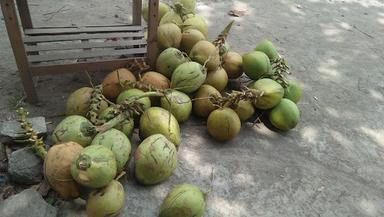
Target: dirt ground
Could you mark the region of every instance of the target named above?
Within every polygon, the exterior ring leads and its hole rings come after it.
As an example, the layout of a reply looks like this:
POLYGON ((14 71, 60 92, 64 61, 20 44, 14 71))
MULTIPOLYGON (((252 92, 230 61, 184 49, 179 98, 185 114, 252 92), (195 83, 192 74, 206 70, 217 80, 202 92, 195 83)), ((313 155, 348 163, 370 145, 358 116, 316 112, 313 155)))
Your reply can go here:
MULTIPOLYGON (((125 181, 126 205, 121 216, 153 217, 157 215, 159 206, 169 189, 176 184, 187 182, 196 184, 205 190, 211 189, 207 201, 206 217, 251 217, 255 216, 272 217, 339 217, 384 216, 384 12, 384 0, 235 0, 206 0, 197 2, 197 11, 207 19, 209 26, 209 38, 213 39, 232 18, 236 21, 228 40, 233 50, 243 53, 253 49, 258 41, 268 38, 274 42, 291 66, 292 76, 303 85, 304 95, 299 105, 301 112, 301 122, 294 130, 284 134, 273 132, 262 124, 254 126, 244 124, 240 136, 230 142, 224 144, 214 141, 209 137, 201 120, 193 120, 181 126, 183 141, 179 150, 178 166, 173 176, 167 181, 159 185, 148 187, 138 186, 132 178, 125 181), (237 18, 230 17, 227 13, 233 9, 247 10, 246 16, 237 18)), ((46 0, 29 0, 35 25, 74 24, 95 24, 129 22, 130 5, 126 1, 118 0, 103 1, 99 0, 68 1, 46 0)), ((62 114, 68 93, 88 83, 84 76, 71 74, 60 77, 41 77, 36 79, 38 93, 41 100, 40 106, 27 106, 32 115, 43 115, 55 123, 61 118, 56 116, 62 114)), ((2 19, 0 26, 0 119, 4 120, 13 117, 13 107, 21 97, 23 91, 2 19)), ((82 204, 67 204, 60 212, 60 216, 83 216, 82 204)), ((95 79, 100 79, 103 74, 98 74, 95 79)))

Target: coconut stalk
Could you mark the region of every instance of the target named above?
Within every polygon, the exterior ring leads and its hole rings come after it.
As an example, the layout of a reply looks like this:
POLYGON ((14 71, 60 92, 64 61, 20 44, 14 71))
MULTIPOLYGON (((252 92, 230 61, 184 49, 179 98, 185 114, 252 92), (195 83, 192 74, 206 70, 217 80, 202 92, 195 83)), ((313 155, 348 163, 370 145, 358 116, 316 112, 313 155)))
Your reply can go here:
POLYGON ((245 87, 243 87, 241 91, 235 91, 235 90, 230 93, 226 93, 226 96, 220 96, 212 95, 210 98, 211 102, 216 106, 220 108, 227 107, 233 108, 233 109, 237 108, 239 101, 243 100, 247 101, 251 101, 252 103, 256 103, 256 102, 264 93, 263 91, 252 89, 245 87))
POLYGON ((98 118, 98 111, 100 110, 101 106, 101 104, 104 98, 102 92, 102 85, 97 85, 99 86, 94 87, 91 96, 90 104, 88 114, 87 112, 87 117, 92 123, 96 125, 100 125, 101 123, 101 122, 98 118))
MULTIPOLYGON (((225 49, 224 47, 225 43, 230 31, 232 26, 234 22, 234 20, 232 20, 224 29, 217 37, 212 43, 217 47, 220 51, 225 49)), ((221 53, 221 57, 226 53, 224 52, 225 53, 221 53)))
POLYGON ((281 84, 284 88, 288 86, 288 82, 286 76, 286 74, 291 74, 289 71, 289 67, 286 63, 285 59, 279 55, 279 57, 274 60, 271 60, 272 69, 274 73, 273 74, 271 78, 281 84))
POLYGON ((27 119, 28 113, 23 107, 19 107, 16 111, 18 114, 18 120, 22 129, 25 130, 25 135, 27 136, 29 145, 35 153, 37 155, 43 160, 44 160, 47 154, 43 140, 43 139, 38 137, 37 133, 33 130, 33 126, 32 125, 27 119))

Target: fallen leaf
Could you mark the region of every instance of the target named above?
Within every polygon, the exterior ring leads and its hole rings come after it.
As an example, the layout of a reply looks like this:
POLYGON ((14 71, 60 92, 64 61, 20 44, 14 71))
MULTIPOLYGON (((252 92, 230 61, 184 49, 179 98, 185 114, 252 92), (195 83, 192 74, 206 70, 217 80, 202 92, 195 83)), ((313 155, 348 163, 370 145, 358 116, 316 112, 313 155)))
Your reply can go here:
POLYGON ((245 10, 232 10, 228 12, 228 15, 236 17, 241 17, 245 15, 246 15, 247 11, 245 10))

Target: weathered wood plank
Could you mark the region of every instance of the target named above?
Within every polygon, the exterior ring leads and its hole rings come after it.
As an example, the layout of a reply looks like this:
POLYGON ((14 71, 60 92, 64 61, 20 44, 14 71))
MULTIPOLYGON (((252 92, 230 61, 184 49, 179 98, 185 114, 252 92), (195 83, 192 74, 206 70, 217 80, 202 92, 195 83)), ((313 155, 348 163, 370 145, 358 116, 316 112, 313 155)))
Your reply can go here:
POLYGON ((132 13, 132 24, 135 25, 141 25, 141 21, 142 21, 141 17, 142 5, 142 0, 133 0, 132 13))
POLYGON ((148 58, 147 60, 152 69, 155 68, 157 53, 158 53, 157 38, 157 30, 159 21, 158 10, 159 4, 159 0, 149 0, 149 10, 148 31, 148 37, 147 42, 148 40, 147 53, 148 58))
POLYGON ((63 50, 83 49, 94 48, 118 48, 137 45, 146 45, 147 42, 143 39, 139 39, 137 40, 120 40, 116 41, 100 42, 93 42, 73 43, 75 42, 69 43, 61 43, 49 44, 31 45, 27 45, 26 48, 26 52, 41 51, 63 50))
POLYGON ((23 29, 29 28, 33 28, 32 21, 29 9, 27 0, 16 0, 17 6, 19 13, 20 19, 23 29))
POLYGON ((111 26, 95 27, 89 26, 79 27, 75 27, 53 28, 41 28, 25 29, 24 31, 25 35, 51 35, 62 34, 83 33, 94 33, 113 32, 117 32, 138 31, 142 31, 144 27, 140 26, 137 26, 128 25, 124 26, 111 26))
POLYGON ((116 50, 112 49, 102 50, 98 50, 80 51, 76 52, 56 53, 51 53, 35 55, 32 55, 28 57, 29 62, 33 63, 34 62, 42 62, 60 60, 67 60, 85 58, 103 57, 114 56, 128 55, 139 54, 145 54, 147 50, 145 49, 147 48, 133 48, 129 49, 120 49, 116 50))
POLYGON ((143 32, 128 32, 124 33, 105 33, 85 34, 85 33, 69 35, 59 35, 39 36, 25 36, 24 38, 24 42, 27 43, 47 42, 60 41, 80 40, 89 39, 100 39, 115 38, 119 38, 144 37, 143 32))
POLYGON ((49 74, 50 75, 62 75, 63 73, 86 72, 84 71, 92 72, 96 72, 112 70, 126 66, 129 62, 134 60, 134 58, 120 58, 122 59, 106 60, 92 61, 72 63, 68 64, 60 64, 62 65, 56 64, 37 64, 31 66, 31 70, 32 74, 36 76, 45 75, 49 74))

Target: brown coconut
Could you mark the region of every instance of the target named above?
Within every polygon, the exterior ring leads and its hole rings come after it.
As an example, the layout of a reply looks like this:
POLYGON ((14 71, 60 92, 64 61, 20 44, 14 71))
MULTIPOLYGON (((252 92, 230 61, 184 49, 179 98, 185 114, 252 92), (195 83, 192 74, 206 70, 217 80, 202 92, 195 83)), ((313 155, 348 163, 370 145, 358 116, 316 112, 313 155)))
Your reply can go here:
POLYGON ((220 92, 212 86, 207 84, 205 84, 200 87, 196 93, 193 103, 193 111, 196 116, 205 118, 208 117, 211 112, 217 108, 218 107, 214 106, 209 98, 211 96, 221 96, 220 92))
MULTIPOLYGON (((66 114, 67 116, 72 115, 80 115, 85 117, 87 115, 91 101, 92 94, 93 92, 93 88, 87 87, 83 87, 71 93, 67 99, 66 106, 66 114)), ((107 102, 103 101, 101 101, 100 106, 98 113, 99 113, 105 110, 108 106, 107 102)))
POLYGON ((229 51, 223 57, 223 67, 227 73, 228 74, 228 78, 233 79, 240 77, 243 73, 242 64, 242 56, 239 54, 235 52, 229 51))
POLYGON ((191 50, 194 45, 198 42, 206 39, 203 33, 202 34, 199 30, 193 29, 187 29, 189 30, 185 30, 182 34, 182 37, 180 49, 188 54, 191 50))
POLYGON ((126 81, 130 81, 134 82, 137 80, 132 72, 125 68, 121 68, 116 70, 115 70, 108 74, 104 79, 102 83, 103 89, 103 95, 107 98, 111 100, 114 100, 124 89, 124 87, 122 87, 121 82, 123 83, 126 81))
POLYGON ((203 40, 196 43, 191 50, 189 54, 189 56, 192 60, 197 62, 201 64, 202 65, 206 64, 205 65, 209 72, 210 71, 215 71, 219 67, 220 63, 219 49, 212 44, 212 43, 208 41, 203 40))
POLYGON ((170 83, 169 79, 160 73, 152 71, 150 71, 143 74, 140 81, 145 84, 150 85, 156 88, 161 89, 166 89, 170 88, 170 83))
POLYGON ((58 193, 61 198, 66 199, 70 199, 79 197, 80 193, 80 187, 74 179, 72 178, 70 170, 71 163, 75 157, 83 148, 80 144, 73 142, 68 142, 66 143, 58 144, 53 146, 49 149, 44 162, 44 175, 46 180, 51 187, 58 193))
POLYGON ((213 111, 210 114, 207 121, 207 128, 210 135, 216 139, 220 141, 225 141, 230 140, 237 136, 239 134, 241 127, 241 123, 240 119, 235 111, 230 108, 224 107, 226 108, 220 108, 213 111))

